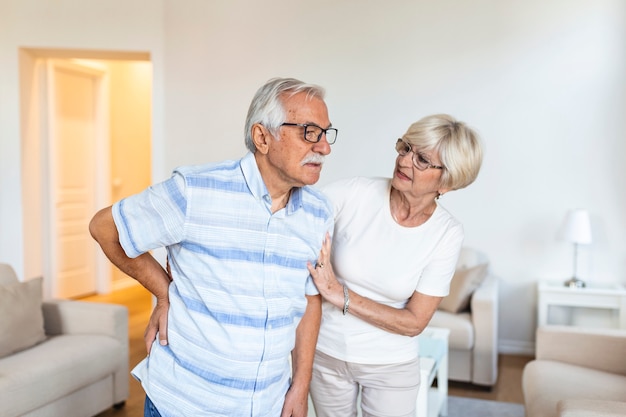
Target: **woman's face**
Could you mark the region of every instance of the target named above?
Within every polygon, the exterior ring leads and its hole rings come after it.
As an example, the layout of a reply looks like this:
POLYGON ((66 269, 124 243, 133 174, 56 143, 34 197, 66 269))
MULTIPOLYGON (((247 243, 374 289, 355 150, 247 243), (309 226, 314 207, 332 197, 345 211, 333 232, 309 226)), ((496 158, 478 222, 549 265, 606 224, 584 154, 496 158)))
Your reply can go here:
POLYGON ((442 166, 439 156, 436 151, 423 151, 415 156, 416 148, 413 146, 411 151, 403 155, 399 154, 396 159, 394 174, 392 180, 392 186, 399 191, 415 198, 435 198, 440 193, 444 192, 440 186, 440 181, 443 170, 431 166, 442 166), (420 158, 430 166, 423 170, 419 170, 415 165, 413 161, 414 158, 420 158))

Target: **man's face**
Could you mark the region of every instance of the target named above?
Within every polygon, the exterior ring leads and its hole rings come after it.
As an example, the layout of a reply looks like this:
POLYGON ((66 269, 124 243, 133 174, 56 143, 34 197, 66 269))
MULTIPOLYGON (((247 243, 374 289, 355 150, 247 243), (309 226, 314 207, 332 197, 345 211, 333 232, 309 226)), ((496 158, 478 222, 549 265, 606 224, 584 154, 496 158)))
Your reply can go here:
MULTIPOLYGON (((295 187, 315 184, 319 179, 324 157, 332 151, 324 133, 318 143, 304 141, 304 127, 298 126, 281 126, 278 131, 278 140, 269 140, 269 150, 267 156, 272 176, 284 186, 295 187)), ((291 123, 316 125, 326 130, 331 126, 326 105, 323 100, 313 97, 307 98, 306 93, 300 93, 284 100, 286 115, 285 123, 291 123)))

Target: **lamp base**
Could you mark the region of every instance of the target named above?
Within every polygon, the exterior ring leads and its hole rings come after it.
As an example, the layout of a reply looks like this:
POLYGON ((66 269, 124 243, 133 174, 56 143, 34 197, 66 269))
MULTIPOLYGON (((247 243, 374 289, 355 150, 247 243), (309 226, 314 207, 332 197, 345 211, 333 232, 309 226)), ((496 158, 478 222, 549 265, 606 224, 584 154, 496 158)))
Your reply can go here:
POLYGON ((586 287, 586 286, 585 282, 575 277, 572 278, 568 280, 563 284, 567 287, 572 288, 582 288, 586 287))

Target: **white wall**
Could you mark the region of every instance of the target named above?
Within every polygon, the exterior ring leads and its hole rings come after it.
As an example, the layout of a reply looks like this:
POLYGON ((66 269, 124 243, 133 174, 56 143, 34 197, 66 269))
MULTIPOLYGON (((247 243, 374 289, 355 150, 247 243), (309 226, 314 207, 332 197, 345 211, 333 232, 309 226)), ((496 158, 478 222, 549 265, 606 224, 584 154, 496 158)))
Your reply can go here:
POLYGON ((0 261, 18 262, 22 259, 19 196, 20 155, 16 57, 17 46, 62 47, 146 50, 154 52, 154 179, 165 179, 174 166, 238 157, 244 153, 243 123, 250 99, 260 85, 273 76, 292 76, 326 86, 331 119, 341 134, 324 169, 321 183, 351 175, 390 175, 395 157, 392 144, 410 123, 429 113, 448 112, 479 129, 486 147, 486 159, 478 181, 467 189, 447 194, 441 202, 466 224, 466 244, 484 250, 491 258, 493 271, 501 277, 500 349, 504 352, 531 352, 534 337, 536 280, 544 278, 566 280, 571 273, 571 247, 556 240, 556 231, 566 211, 576 206, 590 209, 596 242, 581 252, 582 277, 595 282, 626 282, 626 184, 626 117, 626 4, 621 0, 531 0, 523 2, 492 0, 396 0, 392 2, 369 0, 306 0, 302 1, 186 0, 162 2, 132 1, 54 2, 39 0, 0 0, 0 28, 10 36, 0 35, 0 193, 0 261))
POLYGON ((391 175, 395 155, 393 145, 409 124, 428 113, 449 112, 479 129, 486 145, 486 160, 478 181, 467 189, 447 194, 441 202, 465 223, 466 244, 480 248, 490 256, 494 272, 501 277, 500 349, 509 352, 531 352, 534 338, 536 281, 544 277, 565 281, 571 273, 572 248, 556 239, 557 229, 568 208, 587 207, 593 216, 595 245, 581 250, 582 275, 591 281, 626 282, 626 163, 626 78, 626 3, 620 0, 534 0, 519 2, 494 0, 396 1, 361 0, 292 2, 281 0, 267 0, 262 2, 185 0, 185 7, 166 1, 167 99, 165 105, 167 154, 165 167, 236 157, 244 152, 242 129, 247 106, 257 87, 272 76, 293 76, 326 86, 331 119, 340 132, 320 182, 351 175, 391 175))

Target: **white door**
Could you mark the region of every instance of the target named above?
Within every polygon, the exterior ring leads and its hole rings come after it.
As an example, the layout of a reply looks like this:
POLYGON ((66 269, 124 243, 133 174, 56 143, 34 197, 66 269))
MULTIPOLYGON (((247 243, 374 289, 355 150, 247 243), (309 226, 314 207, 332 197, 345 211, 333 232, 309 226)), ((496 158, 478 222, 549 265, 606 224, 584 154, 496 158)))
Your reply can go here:
POLYGON ((88 231, 88 224, 96 209, 96 159, 98 132, 102 109, 99 103, 104 72, 63 60, 49 60, 47 65, 48 105, 48 164, 48 249, 47 276, 52 282, 52 297, 71 298, 95 292, 97 288, 96 257, 95 244, 88 231))

